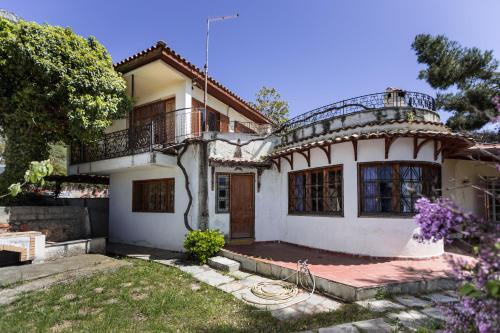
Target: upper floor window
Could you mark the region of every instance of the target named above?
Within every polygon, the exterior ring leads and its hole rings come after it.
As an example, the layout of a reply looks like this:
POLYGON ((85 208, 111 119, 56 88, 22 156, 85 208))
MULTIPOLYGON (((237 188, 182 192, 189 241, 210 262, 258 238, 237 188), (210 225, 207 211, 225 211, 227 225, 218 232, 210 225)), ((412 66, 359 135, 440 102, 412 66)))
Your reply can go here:
POLYGON ((172 213, 174 212, 175 186, 175 178, 165 178, 163 179, 143 180, 133 181, 132 196, 133 196, 132 211, 135 212, 165 212, 172 213))
POLYGON ((414 207, 416 200, 422 196, 431 197, 436 196, 441 185, 441 167, 435 164, 412 162, 382 162, 378 163, 364 163, 359 165, 359 192, 360 214, 408 214, 415 213, 414 207))
POLYGON ((307 214, 316 215, 342 214, 343 204, 343 190, 342 185, 343 181, 342 170, 342 166, 334 166, 336 167, 320 168, 289 173, 289 182, 288 195, 289 199, 288 208, 289 214, 307 214))

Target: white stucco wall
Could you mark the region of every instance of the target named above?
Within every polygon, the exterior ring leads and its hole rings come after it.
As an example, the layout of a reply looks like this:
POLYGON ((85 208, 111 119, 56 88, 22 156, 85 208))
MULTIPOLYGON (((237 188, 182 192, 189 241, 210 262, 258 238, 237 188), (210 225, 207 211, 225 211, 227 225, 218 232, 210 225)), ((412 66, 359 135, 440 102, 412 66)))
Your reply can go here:
POLYGON ((466 211, 470 211, 478 216, 486 217, 485 204, 485 194, 481 191, 474 188, 471 186, 477 186, 484 189, 484 184, 481 180, 485 177, 500 177, 500 173, 495 169, 495 163, 490 163, 467 160, 450 159, 446 159, 443 164, 443 194, 451 199, 466 211))
MULTIPOLYGON (((255 241, 270 241, 281 240, 284 232, 283 220, 280 215, 282 210, 281 201, 277 199, 277 194, 282 188, 281 178, 277 176, 277 172, 270 170, 263 171, 260 180, 260 192, 258 189, 258 178, 255 169, 236 167, 215 167, 214 179, 216 177, 216 173, 250 173, 254 174, 255 204, 255 241)), ((230 213, 216 213, 216 182, 214 181, 214 188, 209 187, 209 227, 212 229, 218 229, 228 236, 230 235, 230 213)), ((212 177, 210 173, 209 178, 209 184, 211 184, 212 177)))
MULTIPOLYGON (((358 162, 354 162, 352 143, 348 142, 332 145, 332 165, 342 164, 344 176, 344 217, 314 216, 301 216, 287 215, 287 179, 290 168, 286 161, 282 160, 282 171, 280 175, 282 184, 281 197, 281 215, 284 219, 285 230, 282 240, 292 243, 339 252, 373 256, 392 257, 411 257, 415 258, 439 255, 443 253, 443 246, 441 242, 433 244, 422 244, 415 241, 413 236, 418 230, 413 218, 385 217, 358 217, 358 206, 357 163, 364 162, 384 161, 384 140, 366 140, 358 143, 358 162)), ((388 160, 413 160, 413 142, 411 138, 399 138, 392 145, 388 160)), ((327 158, 320 149, 312 149, 311 154, 311 168, 327 166, 327 158)), ((419 161, 434 162, 432 141, 423 147, 418 156, 419 161)), ((294 157, 294 171, 307 169, 307 163, 301 155, 297 154, 294 157)), ((279 194, 275 192, 276 198, 279 194)))
MULTIPOLYGON (((151 166, 135 167, 123 172, 111 173, 110 178, 109 209, 109 237, 110 241, 179 251, 183 251, 183 241, 187 230, 184 225, 184 212, 188 202, 188 198, 185 188, 185 181, 181 171, 177 166, 165 167, 150 165, 151 166), (132 180, 167 178, 175 177, 175 188, 174 213, 154 213, 132 212, 132 180)), ((195 198, 189 216, 190 226, 196 225, 197 207, 197 200, 196 196, 198 185, 197 176, 197 163, 195 159, 196 149, 189 149, 183 157, 183 161, 189 161, 186 166, 190 179, 190 187, 195 198)))

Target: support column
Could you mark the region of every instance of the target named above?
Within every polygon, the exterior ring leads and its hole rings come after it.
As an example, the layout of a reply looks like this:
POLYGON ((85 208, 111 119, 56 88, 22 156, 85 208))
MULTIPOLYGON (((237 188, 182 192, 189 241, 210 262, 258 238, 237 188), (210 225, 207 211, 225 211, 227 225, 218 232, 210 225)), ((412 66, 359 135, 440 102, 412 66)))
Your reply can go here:
POLYGON ((209 225, 208 220, 209 215, 208 210, 208 144, 205 140, 199 143, 199 166, 198 199, 198 227, 200 230, 204 230, 208 229, 209 225))

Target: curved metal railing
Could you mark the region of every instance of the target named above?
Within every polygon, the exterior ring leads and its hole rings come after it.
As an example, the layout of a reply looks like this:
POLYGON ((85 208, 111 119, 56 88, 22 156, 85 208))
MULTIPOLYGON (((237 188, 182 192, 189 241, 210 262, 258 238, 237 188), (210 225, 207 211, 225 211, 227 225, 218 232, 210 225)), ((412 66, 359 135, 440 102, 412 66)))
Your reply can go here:
POLYGON ((370 94, 344 100, 320 107, 295 117, 287 121, 282 127, 288 131, 308 125, 322 120, 362 111, 376 109, 392 107, 411 107, 433 111, 437 110, 434 98, 426 94, 401 90, 386 91, 388 92, 370 94))

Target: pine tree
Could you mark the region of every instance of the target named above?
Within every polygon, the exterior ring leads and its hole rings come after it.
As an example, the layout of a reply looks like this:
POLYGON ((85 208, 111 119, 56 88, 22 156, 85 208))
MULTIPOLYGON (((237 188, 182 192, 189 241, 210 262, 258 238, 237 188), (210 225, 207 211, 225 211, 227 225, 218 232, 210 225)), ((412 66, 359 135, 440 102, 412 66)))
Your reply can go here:
POLYGON ((498 117, 499 112, 495 104, 495 97, 500 96, 500 75, 498 71, 498 62, 494 57, 492 51, 483 51, 475 47, 470 48, 461 46, 458 42, 450 40, 443 35, 433 36, 426 34, 421 34, 416 36, 412 46, 416 53, 418 62, 427 65, 426 69, 420 71, 419 78, 425 80, 434 88, 440 90, 437 95, 437 107, 452 113, 446 124, 455 130, 477 130, 498 117))

